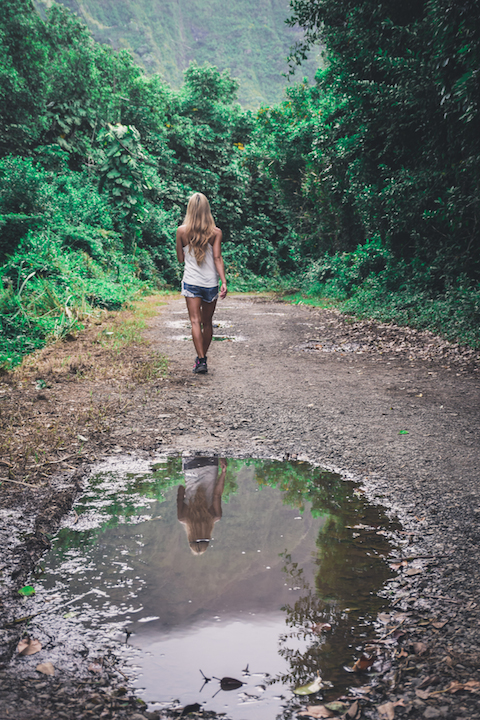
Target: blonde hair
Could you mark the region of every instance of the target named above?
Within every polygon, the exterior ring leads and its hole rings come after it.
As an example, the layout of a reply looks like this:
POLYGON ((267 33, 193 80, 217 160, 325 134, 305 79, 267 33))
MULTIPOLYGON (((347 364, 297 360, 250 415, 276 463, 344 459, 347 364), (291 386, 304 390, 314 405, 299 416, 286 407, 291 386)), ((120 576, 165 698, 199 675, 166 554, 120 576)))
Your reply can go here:
POLYGON ((187 208, 184 224, 186 227, 186 234, 189 244, 192 248, 198 265, 203 263, 206 253, 208 243, 214 232, 216 225, 212 215, 208 200, 204 194, 196 192, 190 197, 187 208))
POLYGON ((186 508, 185 513, 181 521, 184 525, 190 548, 193 554, 202 554, 207 550, 212 533, 215 521, 207 505, 207 500, 204 488, 199 487, 194 497, 190 502, 186 508))

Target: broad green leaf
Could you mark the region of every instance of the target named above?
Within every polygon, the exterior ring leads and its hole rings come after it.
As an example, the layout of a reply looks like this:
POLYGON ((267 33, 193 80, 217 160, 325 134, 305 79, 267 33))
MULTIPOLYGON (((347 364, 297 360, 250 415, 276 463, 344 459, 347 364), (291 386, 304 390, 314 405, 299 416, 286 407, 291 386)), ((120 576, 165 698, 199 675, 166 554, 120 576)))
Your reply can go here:
POLYGON ((19 589, 18 592, 21 596, 27 597, 32 596, 35 594, 35 590, 33 586, 31 586, 27 585, 19 589))

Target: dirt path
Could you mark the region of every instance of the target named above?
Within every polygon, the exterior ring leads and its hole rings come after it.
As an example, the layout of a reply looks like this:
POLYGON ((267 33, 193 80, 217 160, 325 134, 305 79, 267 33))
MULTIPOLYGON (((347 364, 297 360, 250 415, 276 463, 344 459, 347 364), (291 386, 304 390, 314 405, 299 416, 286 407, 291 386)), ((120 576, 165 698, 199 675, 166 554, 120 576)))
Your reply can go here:
MULTIPOLYGON (((192 343, 181 339, 188 334, 183 298, 171 301, 153 321, 147 334, 152 349, 166 354, 169 359, 169 376, 140 385, 108 387, 109 402, 122 397, 122 413, 110 420, 108 438, 96 452, 109 448, 117 452, 196 451, 238 456, 298 456, 361 479, 368 495, 391 508, 404 524, 405 546, 398 551, 408 562, 391 589, 397 609, 408 613, 402 624, 404 654, 393 648, 394 665, 379 679, 373 703, 365 705, 363 717, 382 717, 377 705, 398 701, 403 704, 386 708, 384 717, 417 717, 479 718, 477 684, 464 688, 466 681, 479 681, 480 650, 478 632, 480 621, 480 479, 480 392, 478 356, 442 342, 432 335, 367 323, 352 323, 335 312, 283 304, 236 295, 219 304, 215 319, 221 325, 215 333, 235 339, 213 342, 209 357, 209 374, 195 377, 191 371, 194 355, 192 343), (460 683, 455 693, 444 692, 452 681, 460 683)), ((93 389, 98 403, 105 397, 105 387, 93 389)))

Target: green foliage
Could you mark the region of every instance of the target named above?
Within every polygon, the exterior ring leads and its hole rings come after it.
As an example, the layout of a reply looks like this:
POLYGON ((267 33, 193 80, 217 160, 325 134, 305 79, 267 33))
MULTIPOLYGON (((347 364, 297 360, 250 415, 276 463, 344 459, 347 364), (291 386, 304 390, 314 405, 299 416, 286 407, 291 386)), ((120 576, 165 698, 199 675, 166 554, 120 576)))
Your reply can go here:
POLYGON ((113 205, 118 228, 125 227, 125 236, 134 238, 140 234, 138 225, 142 222, 145 212, 143 197, 143 190, 148 189, 143 176, 141 164, 145 159, 140 142, 140 135, 135 127, 118 124, 114 126, 109 124, 107 128, 100 131, 99 138, 103 146, 104 159, 98 170, 100 176, 99 189, 100 193, 105 188, 109 193, 110 200, 113 205))
POLYGON ((82 250, 73 250, 65 246, 62 237, 48 230, 27 233, 16 251, 1 268, 0 305, 0 367, 12 368, 19 363, 24 355, 42 346, 51 339, 56 339, 80 327, 81 320, 94 312, 96 308, 119 309, 125 301, 146 289, 146 284, 137 278, 138 271, 133 258, 129 258, 119 252, 111 253, 109 266, 102 264, 82 250))
MULTIPOLYGON (((95 42, 83 23, 62 6, 53 4, 42 20, 30 0, 6 0, 0 23, 0 257, 4 287, 0 294, 3 363, 12 366, 27 352, 64 333, 95 307, 116 307, 147 283, 177 286, 182 273, 175 255, 174 236, 192 191, 205 192, 224 235, 224 257, 232 288, 259 290, 300 286, 304 294, 334 297, 350 311, 427 327, 478 345, 478 331, 480 135, 478 131, 480 28, 474 0, 456 6, 449 0, 374 5, 371 0, 294 0, 292 19, 307 31, 292 55, 298 60, 320 36, 325 43, 326 68, 318 72, 314 86, 305 81, 288 88, 284 101, 253 114, 237 104, 238 81, 212 65, 192 63, 185 72, 183 87, 174 90, 158 76, 146 77, 126 51, 116 52, 95 42)), ((194 3, 191 13, 206 13, 194 3)))
MULTIPOLYGON (((328 69, 317 78, 321 92, 335 100, 322 116, 322 127, 315 144, 312 159, 322 172, 321 178, 329 190, 334 206, 349 209, 340 219, 340 227, 346 237, 356 238, 356 243, 377 235, 396 257, 410 263, 415 259, 438 266, 437 285, 443 291, 455 275, 465 274, 474 280, 480 279, 478 224, 480 137, 478 133, 478 77, 474 69, 480 53, 480 27, 477 4, 473 0, 458 7, 449 0, 399 4, 390 0, 378 6, 367 0, 362 2, 314 0, 294 0, 292 20, 306 29, 305 43, 297 48, 297 58, 321 34, 327 45, 328 69)), ((353 250, 345 242, 340 249, 353 250)))

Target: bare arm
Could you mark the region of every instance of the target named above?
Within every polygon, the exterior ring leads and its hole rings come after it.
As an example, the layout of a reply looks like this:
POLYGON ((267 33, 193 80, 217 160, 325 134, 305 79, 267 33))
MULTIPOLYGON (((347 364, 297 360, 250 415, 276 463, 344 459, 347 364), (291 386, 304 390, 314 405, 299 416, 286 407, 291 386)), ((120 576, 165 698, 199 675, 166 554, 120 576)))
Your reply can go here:
POLYGON ((221 300, 225 298, 227 294, 227 283, 225 275, 224 263, 221 252, 222 231, 217 227, 213 245, 213 256, 216 269, 220 277, 222 284, 220 295, 221 300))
POLYGON ((220 460, 221 472, 216 483, 214 490, 213 496, 212 507, 214 512, 214 516, 216 520, 220 519, 222 516, 221 499, 224 488, 227 464, 226 460, 222 459, 220 460))
POLYGON ((180 522, 184 521, 185 513, 185 506, 184 502, 185 492, 185 487, 182 485, 180 485, 177 492, 177 517, 180 522))
POLYGON ((184 244, 185 238, 183 226, 181 226, 177 229, 176 236, 176 248, 177 258, 180 263, 184 263, 185 261, 184 248, 184 244))

